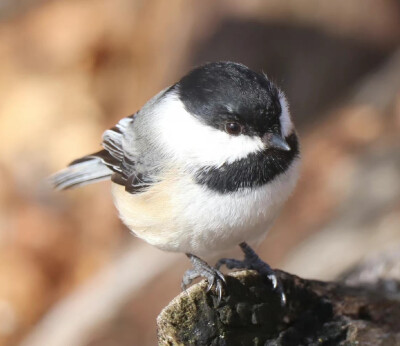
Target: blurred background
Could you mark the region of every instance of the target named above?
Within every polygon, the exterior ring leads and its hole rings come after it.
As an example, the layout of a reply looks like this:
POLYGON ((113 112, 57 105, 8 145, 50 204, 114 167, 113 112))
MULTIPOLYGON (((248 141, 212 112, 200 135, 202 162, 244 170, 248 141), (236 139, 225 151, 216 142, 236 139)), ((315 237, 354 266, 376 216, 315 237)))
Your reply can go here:
POLYGON ((229 60, 241 62, 256 70, 265 72, 286 92, 301 139, 303 160, 302 175, 296 191, 258 251, 271 265, 308 278, 332 280, 357 267, 367 266, 362 281, 374 275, 400 277, 400 25, 400 2, 396 0, 342 0, 330 1, 308 0, 285 1, 279 0, 169 0, 0 0, 0 345, 46 346, 51 345, 155 345, 157 339, 155 319, 162 308, 180 292, 180 280, 189 263, 183 255, 163 253, 134 238, 121 223, 112 204, 109 181, 62 193, 50 192, 43 183, 43 179, 76 158, 99 149, 102 132, 123 117, 135 112, 158 91, 173 83, 194 66, 208 61, 229 60), (373 266, 374 258, 385 258, 386 266, 373 266))

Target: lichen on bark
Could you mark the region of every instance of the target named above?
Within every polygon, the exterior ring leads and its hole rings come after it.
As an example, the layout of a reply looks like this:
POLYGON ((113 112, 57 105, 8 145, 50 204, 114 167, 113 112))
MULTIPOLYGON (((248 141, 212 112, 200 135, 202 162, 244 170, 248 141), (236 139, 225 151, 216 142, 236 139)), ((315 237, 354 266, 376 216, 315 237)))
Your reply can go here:
POLYGON ((281 307, 279 297, 272 289, 269 281, 252 271, 240 271, 227 275, 227 283, 221 303, 217 307, 217 299, 214 292, 206 292, 206 285, 204 281, 194 285, 174 299, 160 314, 157 320, 160 345, 267 345, 360 345, 372 339, 372 345, 395 345, 400 342, 400 302, 364 288, 354 288, 338 284, 307 280, 279 271, 277 275, 283 284, 287 297, 287 306, 281 307))

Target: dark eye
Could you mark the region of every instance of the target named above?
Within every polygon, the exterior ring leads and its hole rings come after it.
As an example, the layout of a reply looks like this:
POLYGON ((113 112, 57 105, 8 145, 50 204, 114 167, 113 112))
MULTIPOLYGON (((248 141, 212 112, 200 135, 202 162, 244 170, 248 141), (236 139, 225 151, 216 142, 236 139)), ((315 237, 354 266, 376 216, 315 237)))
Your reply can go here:
POLYGON ((235 135, 239 135, 242 131, 242 127, 239 123, 233 122, 227 122, 225 126, 225 130, 228 134, 235 135))
POLYGON ((280 133, 280 129, 278 125, 273 125, 272 128, 272 132, 276 133, 280 133))

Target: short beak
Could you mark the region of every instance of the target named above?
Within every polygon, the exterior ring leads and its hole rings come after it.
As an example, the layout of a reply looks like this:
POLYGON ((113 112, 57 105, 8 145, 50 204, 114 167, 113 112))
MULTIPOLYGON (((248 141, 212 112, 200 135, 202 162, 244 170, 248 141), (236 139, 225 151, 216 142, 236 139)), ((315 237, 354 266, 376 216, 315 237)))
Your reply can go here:
POLYGON ((286 151, 290 151, 291 149, 289 145, 282 136, 281 136, 277 134, 273 134, 269 133, 269 134, 264 135, 263 140, 264 143, 270 147, 286 151))

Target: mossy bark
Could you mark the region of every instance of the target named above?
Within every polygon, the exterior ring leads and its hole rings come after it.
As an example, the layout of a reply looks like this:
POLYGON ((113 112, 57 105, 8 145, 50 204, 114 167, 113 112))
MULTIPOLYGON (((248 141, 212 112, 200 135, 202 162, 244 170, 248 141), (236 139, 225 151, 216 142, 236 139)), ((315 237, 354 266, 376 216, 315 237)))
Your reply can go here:
POLYGON ((338 284, 307 280, 280 271, 276 272, 283 285, 287 296, 287 306, 281 307, 278 295, 271 288, 270 283, 253 271, 240 271, 227 275, 227 283, 221 303, 217 306, 217 299, 214 292, 205 293, 206 285, 204 281, 193 286, 175 298, 160 314, 157 320, 160 345, 300 345, 400 345, 400 301, 395 297, 389 297, 384 294, 361 287, 351 287, 338 284))

